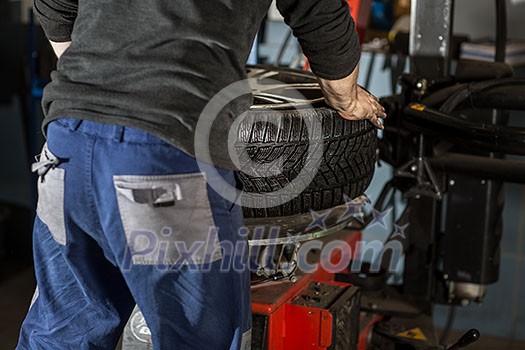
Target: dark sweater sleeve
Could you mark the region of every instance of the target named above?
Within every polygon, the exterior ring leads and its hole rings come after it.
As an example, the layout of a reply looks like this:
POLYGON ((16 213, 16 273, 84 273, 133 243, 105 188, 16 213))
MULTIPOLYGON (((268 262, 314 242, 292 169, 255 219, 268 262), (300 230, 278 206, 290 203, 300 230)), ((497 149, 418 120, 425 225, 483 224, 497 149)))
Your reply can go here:
POLYGON ((346 2, 342 0, 277 0, 277 6, 284 18, 286 23, 291 27, 309 61, 312 71, 320 78, 331 80, 341 79, 349 75, 359 62, 360 54, 360 47, 354 21, 350 15, 350 11, 346 2))
POLYGON ((48 39, 55 42, 66 42, 71 40, 71 35, 75 19, 76 19, 78 6, 78 0, 34 0, 34 11, 39 20, 42 27, 48 39))

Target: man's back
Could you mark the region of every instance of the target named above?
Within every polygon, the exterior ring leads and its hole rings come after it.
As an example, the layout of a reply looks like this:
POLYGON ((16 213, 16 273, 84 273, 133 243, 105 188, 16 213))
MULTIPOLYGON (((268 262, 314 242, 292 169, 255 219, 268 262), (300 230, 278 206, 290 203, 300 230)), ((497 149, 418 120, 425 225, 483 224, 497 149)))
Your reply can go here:
MULTIPOLYGON (((52 82, 46 89, 44 99, 46 122, 65 116, 130 125, 145 129, 171 141, 191 154, 193 139, 188 137, 192 132, 199 114, 210 99, 224 87, 245 77, 244 67, 254 36, 269 5, 269 0, 246 1, 242 0, 212 1, 208 0, 160 1, 156 0, 128 1, 80 0, 71 38, 72 44, 59 61, 57 71, 52 74, 52 82)), ((240 108, 248 108, 251 102, 249 95, 236 102, 240 108)), ((37 2, 37 9, 45 13, 46 7, 39 8, 37 2)), ((57 33, 56 40, 65 39, 57 33)))

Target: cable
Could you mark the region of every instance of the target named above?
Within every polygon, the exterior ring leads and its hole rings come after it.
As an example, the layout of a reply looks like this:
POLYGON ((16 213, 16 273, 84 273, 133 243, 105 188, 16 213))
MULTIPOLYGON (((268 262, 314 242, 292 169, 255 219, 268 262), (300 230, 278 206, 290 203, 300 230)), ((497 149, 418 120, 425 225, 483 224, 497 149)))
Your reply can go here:
POLYGON ((485 81, 474 83, 464 84, 456 91, 443 103, 439 109, 439 111, 443 113, 448 114, 455 110, 458 106, 466 100, 469 99, 471 94, 479 94, 484 91, 500 86, 504 86, 525 85, 525 79, 509 78, 505 78, 503 79, 497 79, 485 81))
POLYGON ((496 43, 495 62, 504 62, 506 54, 507 32, 507 21, 506 4, 506 0, 496 0, 496 43))
POLYGON ((280 47, 274 63, 275 66, 279 66, 280 65, 287 47, 290 40, 292 36, 292 30, 289 30, 282 43, 280 47))
POLYGON ((457 306, 454 305, 450 306, 445 327, 441 335, 439 343, 444 346, 445 346, 454 322, 456 313, 456 307, 457 306))
POLYGON ((367 90, 370 89, 371 80, 373 72, 374 64, 375 66, 375 61, 377 53, 373 51, 369 54, 371 54, 370 60, 366 76, 364 88, 367 90))

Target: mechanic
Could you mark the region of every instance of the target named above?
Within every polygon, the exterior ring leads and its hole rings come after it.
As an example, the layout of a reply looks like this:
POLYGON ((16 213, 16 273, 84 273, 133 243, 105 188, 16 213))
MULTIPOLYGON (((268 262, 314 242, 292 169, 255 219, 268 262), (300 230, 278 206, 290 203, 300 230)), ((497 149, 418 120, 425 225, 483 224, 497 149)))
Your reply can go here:
MULTIPOLYGON (((114 349, 135 304, 139 305, 152 334, 155 349, 248 349, 250 345, 251 316, 249 270, 219 271, 221 260, 220 242, 247 240, 237 232, 243 223, 241 207, 228 202, 208 186, 194 156, 194 131, 200 114, 210 99, 226 86, 246 78, 245 65, 255 34, 270 5, 270 0, 159 0, 143 1, 99 0, 35 0, 34 10, 59 59, 43 97, 44 124, 47 140, 39 160, 32 168, 38 175, 39 196, 34 231, 34 258, 37 288, 22 328, 17 349, 114 349), (198 242, 211 244, 211 250, 193 250, 198 242)), ((360 52, 358 38, 346 2, 339 0, 279 0, 277 5, 287 24, 291 26, 320 82, 327 100, 345 119, 369 119, 380 127, 377 117, 385 117, 384 111, 373 96, 356 85, 360 52)), ((222 177, 234 186, 234 170, 224 143, 234 118, 251 107, 252 97, 248 94, 229 104, 220 114, 211 134, 210 147, 212 158, 222 177)))

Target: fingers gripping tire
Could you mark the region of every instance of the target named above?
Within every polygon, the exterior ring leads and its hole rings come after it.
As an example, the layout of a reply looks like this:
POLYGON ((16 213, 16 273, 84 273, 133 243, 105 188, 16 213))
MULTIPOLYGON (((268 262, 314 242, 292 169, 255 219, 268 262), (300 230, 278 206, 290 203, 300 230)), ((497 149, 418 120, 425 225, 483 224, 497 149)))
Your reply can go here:
MULTIPOLYGON (((343 119, 335 111, 324 104, 316 102, 308 108, 288 108, 278 105, 273 108, 252 109, 248 114, 256 118, 257 122, 240 125, 236 147, 244 147, 251 161, 262 166, 279 159, 283 167, 278 174, 266 177, 255 174, 238 173, 245 195, 256 196, 257 202, 261 204, 258 208, 243 207, 244 218, 252 218, 286 216, 332 208, 343 203, 346 196, 352 199, 362 194, 368 186, 373 176, 376 158, 377 139, 375 127, 368 121, 351 121, 343 119), (318 118, 322 125, 322 133, 316 133, 322 138, 323 154, 317 172, 309 184, 303 184, 297 176, 305 165, 309 147, 308 133, 305 124, 310 125, 311 118, 318 118), (299 185, 308 185, 299 195, 284 204, 274 205, 280 201, 273 192, 278 191, 293 181, 299 185)), ((272 68, 282 80, 291 71, 272 68)), ((322 99, 322 93, 319 88, 318 93, 322 99)), ((292 78, 297 82, 297 75, 292 78)), ((312 96, 311 89, 308 96, 312 96)))

